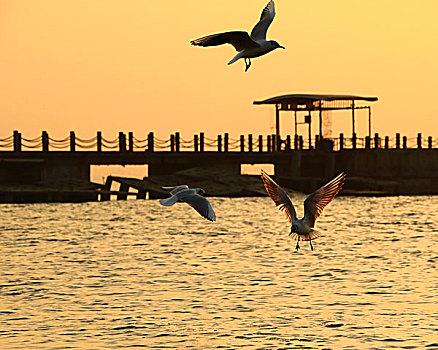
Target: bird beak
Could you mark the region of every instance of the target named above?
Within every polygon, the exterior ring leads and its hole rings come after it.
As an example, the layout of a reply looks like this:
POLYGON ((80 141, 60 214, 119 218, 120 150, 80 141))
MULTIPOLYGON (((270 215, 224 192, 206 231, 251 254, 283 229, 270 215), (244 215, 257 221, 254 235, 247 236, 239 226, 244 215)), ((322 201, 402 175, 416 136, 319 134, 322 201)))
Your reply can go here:
POLYGON ((287 49, 286 48, 280 45, 279 48, 283 49, 287 49))

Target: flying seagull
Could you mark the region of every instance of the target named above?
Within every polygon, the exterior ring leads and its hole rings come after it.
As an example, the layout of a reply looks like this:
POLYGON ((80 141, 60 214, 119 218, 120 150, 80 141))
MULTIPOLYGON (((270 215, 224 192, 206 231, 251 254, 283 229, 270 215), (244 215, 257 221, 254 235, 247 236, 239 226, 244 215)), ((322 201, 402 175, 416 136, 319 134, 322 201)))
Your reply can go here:
POLYGON ((331 202, 334 197, 341 189, 344 183, 346 176, 343 172, 325 185, 310 194, 304 202, 304 217, 301 219, 297 219, 295 209, 287 193, 273 180, 262 170, 261 176, 268 194, 281 211, 285 212, 291 224, 291 230, 289 236, 292 235, 292 238, 297 240, 296 250, 300 250, 299 241, 309 241, 311 249, 313 250, 311 240, 320 237, 320 232, 314 230, 315 221, 321 214, 326 205, 331 202))
POLYGON ((266 40, 266 33, 275 16, 275 10, 274 1, 271 0, 266 6, 262 12, 260 20, 253 28, 250 35, 244 31, 232 31, 214 34, 190 41, 192 45, 208 47, 206 46, 216 46, 224 44, 231 44, 238 52, 235 57, 228 62, 228 66, 243 57, 246 65, 245 69, 245 73, 251 65, 251 59, 268 53, 278 48, 286 49, 274 40, 266 40))
POLYGON ((203 189, 199 188, 191 189, 186 185, 179 185, 181 186, 169 187, 162 187, 160 188, 166 191, 169 191, 172 196, 168 198, 159 200, 160 204, 164 206, 171 206, 178 202, 184 202, 188 204, 192 207, 202 216, 211 221, 215 221, 216 217, 213 209, 210 203, 207 199, 202 196, 206 193, 203 189))

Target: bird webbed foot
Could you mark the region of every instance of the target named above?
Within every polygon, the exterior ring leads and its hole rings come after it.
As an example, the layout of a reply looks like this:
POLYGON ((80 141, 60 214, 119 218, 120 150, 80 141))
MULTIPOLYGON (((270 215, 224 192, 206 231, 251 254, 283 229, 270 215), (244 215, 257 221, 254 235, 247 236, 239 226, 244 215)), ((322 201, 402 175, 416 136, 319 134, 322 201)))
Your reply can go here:
POLYGON ((249 58, 245 58, 245 63, 246 67, 245 68, 245 72, 247 72, 251 65, 251 60, 249 58))

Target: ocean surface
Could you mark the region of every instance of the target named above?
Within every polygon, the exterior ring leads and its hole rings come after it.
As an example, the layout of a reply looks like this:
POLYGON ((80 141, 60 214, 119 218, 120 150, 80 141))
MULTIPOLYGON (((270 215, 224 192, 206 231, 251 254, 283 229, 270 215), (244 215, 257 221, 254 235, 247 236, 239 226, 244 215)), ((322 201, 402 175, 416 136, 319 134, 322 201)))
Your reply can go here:
MULTIPOLYGON (((337 197, 326 208, 315 227, 324 233, 314 243, 315 251, 311 252, 308 242, 301 242, 301 251, 295 252, 295 243, 288 235, 290 229, 285 215, 277 210, 270 198, 210 198, 218 219, 214 224, 205 220, 186 204, 177 204, 171 208, 162 207, 156 200, 135 200, 72 204, 50 204, 0 205, 0 349, 219 349, 438 349, 438 196, 415 197, 337 197)), ((293 195, 293 201, 301 215, 303 195, 293 195)))

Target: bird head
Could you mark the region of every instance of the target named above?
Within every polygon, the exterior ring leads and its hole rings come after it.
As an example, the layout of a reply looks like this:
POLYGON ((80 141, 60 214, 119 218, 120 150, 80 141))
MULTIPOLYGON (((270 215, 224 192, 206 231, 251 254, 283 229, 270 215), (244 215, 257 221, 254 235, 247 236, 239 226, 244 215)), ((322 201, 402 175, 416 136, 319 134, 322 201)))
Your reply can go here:
POLYGON ((279 48, 284 49, 286 48, 284 47, 277 42, 278 41, 271 40, 270 42, 269 40, 270 46, 271 44, 272 50, 279 48))
POLYGON ((197 194, 204 196, 206 192, 204 190, 200 188, 197 189, 197 194))

